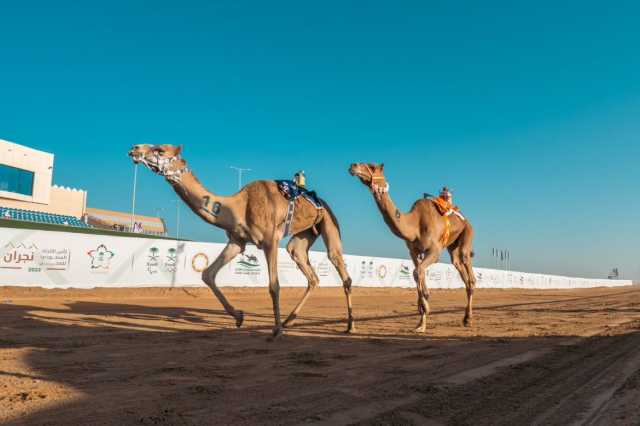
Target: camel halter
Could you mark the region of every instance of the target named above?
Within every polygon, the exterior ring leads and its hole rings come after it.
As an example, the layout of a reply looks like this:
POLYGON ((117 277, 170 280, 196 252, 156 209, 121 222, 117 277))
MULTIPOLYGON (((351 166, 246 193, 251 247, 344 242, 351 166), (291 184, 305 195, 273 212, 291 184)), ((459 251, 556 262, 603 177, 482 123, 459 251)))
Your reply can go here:
POLYGON ((384 176, 376 176, 373 171, 369 166, 365 164, 365 166, 371 180, 371 184, 370 188, 372 192, 378 199, 383 193, 387 193, 389 190, 389 184, 386 180, 384 176), (381 181, 384 183, 381 185, 377 184, 376 181, 381 181))
POLYGON ((154 155, 157 169, 156 173, 164 177, 168 180, 175 182, 180 182, 183 174, 189 172, 189 168, 185 166, 179 169, 170 170, 170 166, 177 161, 180 160, 180 155, 169 158, 162 157, 156 152, 154 152, 154 155))

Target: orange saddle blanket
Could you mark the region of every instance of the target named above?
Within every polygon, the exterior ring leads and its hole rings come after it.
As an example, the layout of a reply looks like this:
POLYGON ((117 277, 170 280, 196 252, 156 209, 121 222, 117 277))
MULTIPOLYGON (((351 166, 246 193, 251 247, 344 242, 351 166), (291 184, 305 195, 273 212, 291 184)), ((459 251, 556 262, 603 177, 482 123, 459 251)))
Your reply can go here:
POLYGON ((452 214, 455 214, 464 220, 464 218, 460 212, 458 207, 439 197, 430 198, 436 207, 439 213, 443 216, 448 216, 452 214))
POLYGON ((465 219, 463 215, 460 212, 458 207, 453 205, 449 202, 439 197, 434 197, 430 199, 434 204, 439 213, 444 216, 445 222, 445 228, 443 233, 440 238, 440 242, 445 248, 449 243, 451 229, 451 225, 449 217, 454 214, 464 221, 465 219))

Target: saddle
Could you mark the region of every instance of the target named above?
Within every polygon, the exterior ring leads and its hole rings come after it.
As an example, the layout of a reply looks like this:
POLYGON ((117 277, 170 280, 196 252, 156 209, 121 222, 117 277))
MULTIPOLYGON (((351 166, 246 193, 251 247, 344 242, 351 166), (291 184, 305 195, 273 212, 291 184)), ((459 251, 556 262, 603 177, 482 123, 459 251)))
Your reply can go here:
MULTIPOLYGON (((287 214, 285 222, 285 230, 284 235, 286 236, 290 235, 291 227, 295 210, 295 202, 300 197, 313 205, 317 209, 320 217, 320 211, 324 208, 322 203, 315 191, 310 191, 297 185, 294 181, 288 180, 275 180, 279 191, 289 202, 287 214)), ((314 232, 317 232, 314 225, 314 232)))
POLYGON ((315 191, 310 191, 305 188, 299 187, 294 181, 288 180, 276 180, 276 183, 280 192, 286 199, 290 201, 294 201, 301 196, 308 201, 315 207, 318 209, 322 209, 323 207, 322 203, 318 197, 315 191))
POLYGON ((434 197, 430 199, 434 204, 439 213, 443 216, 450 216, 451 214, 455 214, 463 220, 465 220, 464 216, 461 214, 458 206, 456 206, 440 197, 434 197))
POLYGON ((450 216, 454 214, 459 217, 462 221, 466 220, 464 216, 460 212, 458 207, 440 197, 427 197, 434 205, 436 209, 445 220, 445 229, 440 239, 441 244, 446 247, 450 236, 451 223, 450 222, 450 216))

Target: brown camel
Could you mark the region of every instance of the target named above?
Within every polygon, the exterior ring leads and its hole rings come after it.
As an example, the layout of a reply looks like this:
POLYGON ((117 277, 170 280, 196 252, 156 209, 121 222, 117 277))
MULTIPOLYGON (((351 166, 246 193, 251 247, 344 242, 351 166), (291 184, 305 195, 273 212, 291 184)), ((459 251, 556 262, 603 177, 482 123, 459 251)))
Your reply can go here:
POLYGON ((280 335, 283 328, 291 326, 314 288, 319 284, 319 280, 309 261, 308 251, 320 234, 326 246, 329 259, 337 270, 342 280, 348 308, 348 333, 355 330, 354 320, 352 315, 351 286, 352 281, 347 272, 343 258, 339 225, 329 206, 322 200, 323 209, 318 209, 302 197, 297 198, 289 232, 292 236, 287 245, 287 250, 308 281, 308 286, 302 298, 284 322, 280 319, 279 288, 277 266, 278 246, 285 233, 285 223, 288 210, 288 201, 280 192, 275 181, 255 181, 248 184, 235 194, 227 197, 217 195, 207 190, 194 175, 181 155, 181 148, 170 145, 135 145, 129 153, 135 163, 141 163, 155 173, 165 177, 178 195, 191 209, 194 213, 207 222, 225 230, 229 240, 226 247, 218 257, 202 274, 202 279, 212 290, 228 314, 234 317, 238 328, 243 324, 244 314, 231 305, 216 284, 216 276, 222 267, 244 250, 247 243, 252 243, 264 251, 268 263, 270 295, 272 299, 275 324, 273 331, 274 338, 280 335))
POLYGON ((448 248, 453 264, 459 273, 466 286, 467 302, 463 324, 470 327, 472 321, 472 299, 476 281, 472 266, 472 249, 473 229, 470 223, 454 214, 446 218, 439 213, 433 201, 426 198, 416 201, 408 213, 402 213, 397 209, 388 192, 389 187, 384 174, 384 164, 355 163, 349 169, 350 174, 359 178, 371 191, 384 220, 394 234, 404 240, 408 248, 415 267, 414 276, 417 288, 420 319, 416 331, 423 333, 426 329, 426 322, 429 311, 429 292, 426 281, 426 270, 429 265, 437 262, 443 249, 448 248))

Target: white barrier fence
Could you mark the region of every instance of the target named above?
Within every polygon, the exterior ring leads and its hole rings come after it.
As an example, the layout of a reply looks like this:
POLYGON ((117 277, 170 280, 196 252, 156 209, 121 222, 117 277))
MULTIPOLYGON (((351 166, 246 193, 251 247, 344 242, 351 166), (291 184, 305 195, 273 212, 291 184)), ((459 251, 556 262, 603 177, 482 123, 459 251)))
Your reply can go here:
MULTIPOLYGON (((202 286, 201 273, 222 251, 224 244, 113 236, 7 228, 0 228, 0 285, 25 286, 39 286, 47 288, 73 288, 152 286, 202 286)), ((576 278, 475 268, 479 288, 532 288, 536 289, 606 287, 631 285, 632 281, 576 278)), ((414 287, 412 264, 411 260, 345 255, 348 271, 355 285, 374 287, 414 287)), ((265 286, 269 280, 264 254, 254 246, 247 246, 245 253, 240 255, 222 269, 216 281, 223 286, 265 286)), ((435 264, 428 269, 429 288, 460 288, 465 287, 456 270, 449 264, 435 264)), ((320 279, 321 286, 340 286, 341 280, 324 252, 310 252, 310 261, 320 279)), ((279 252, 278 268, 281 286, 306 286, 306 280, 283 248, 279 252)))

